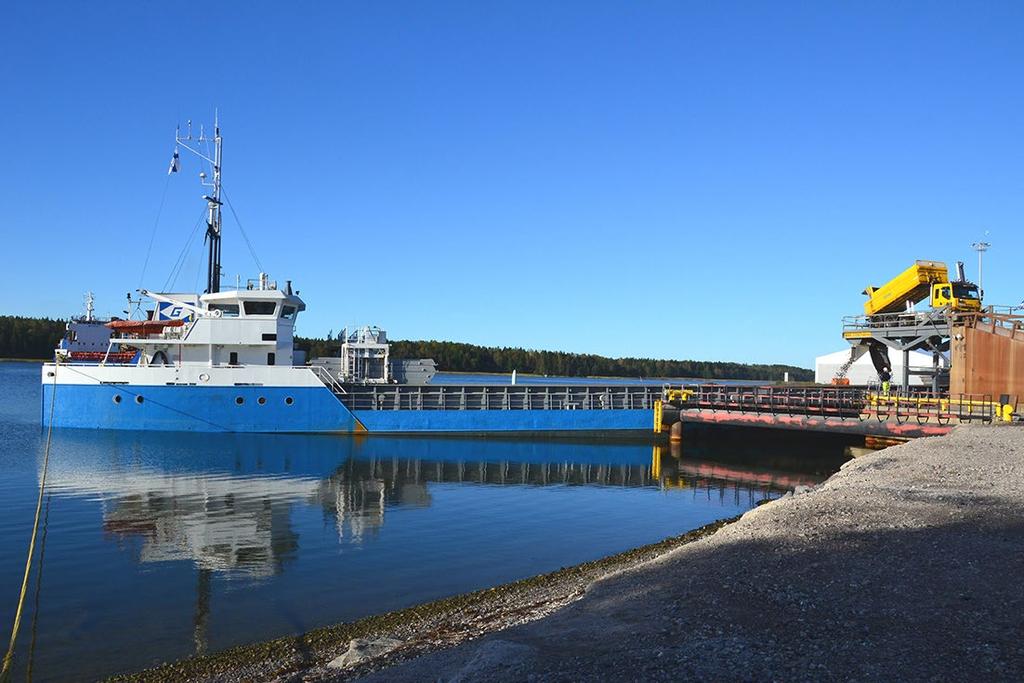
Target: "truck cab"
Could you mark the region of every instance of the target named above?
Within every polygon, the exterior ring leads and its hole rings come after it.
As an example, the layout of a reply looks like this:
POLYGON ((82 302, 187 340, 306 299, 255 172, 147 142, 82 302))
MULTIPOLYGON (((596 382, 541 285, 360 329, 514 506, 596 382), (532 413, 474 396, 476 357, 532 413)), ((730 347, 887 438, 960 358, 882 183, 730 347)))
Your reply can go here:
POLYGON ((933 284, 931 291, 931 299, 930 304, 932 308, 942 308, 947 307, 955 311, 979 311, 981 307, 981 299, 978 286, 972 283, 963 281, 943 282, 933 284))

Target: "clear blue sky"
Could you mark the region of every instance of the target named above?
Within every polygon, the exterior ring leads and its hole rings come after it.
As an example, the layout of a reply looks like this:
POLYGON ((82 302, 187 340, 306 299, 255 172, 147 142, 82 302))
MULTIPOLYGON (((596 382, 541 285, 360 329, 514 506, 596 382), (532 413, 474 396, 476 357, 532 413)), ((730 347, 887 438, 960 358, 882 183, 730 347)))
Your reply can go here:
MULTIPOLYGON (((164 187, 168 190, 144 286, 160 289, 202 209, 196 161, 183 155, 183 173, 166 176, 176 122, 209 121, 218 106, 225 138, 225 187, 265 268, 278 280, 293 279, 309 305, 299 332, 317 336, 347 324, 378 323, 394 338, 429 338, 619 355, 811 364, 815 355, 841 348, 840 317, 861 311, 863 286, 880 283, 919 258, 966 261, 973 279, 977 261, 969 245, 989 231, 984 285, 989 303, 1020 303, 1024 207, 1024 2, 588 2, 573 3, 422 2, 198 3, 8 3, 0 29, 0 115, 4 144, 0 165, 1 313, 57 316, 78 312, 83 291, 94 289, 101 313, 121 311, 125 292, 138 287, 164 187)), ((255 276, 256 268, 229 213, 225 214, 224 281, 255 276)), ((178 289, 201 283, 202 245, 195 241, 178 289)))

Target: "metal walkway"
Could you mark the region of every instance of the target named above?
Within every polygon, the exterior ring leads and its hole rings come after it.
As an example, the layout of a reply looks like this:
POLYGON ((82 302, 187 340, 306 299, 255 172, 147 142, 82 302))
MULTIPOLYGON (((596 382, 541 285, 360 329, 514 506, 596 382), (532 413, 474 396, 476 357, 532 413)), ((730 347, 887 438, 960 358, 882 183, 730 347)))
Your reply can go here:
POLYGON ((865 389, 837 387, 798 387, 702 385, 667 391, 666 398, 672 409, 665 408, 663 422, 669 424, 674 420, 742 426, 756 426, 856 434, 910 437, 946 434, 955 424, 976 422, 987 423, 1009 419, 1013 406, 1002 405, 999 398, 988 395, 937 397, 926 394, 903 394, 895 392, 885 396, 865 389))

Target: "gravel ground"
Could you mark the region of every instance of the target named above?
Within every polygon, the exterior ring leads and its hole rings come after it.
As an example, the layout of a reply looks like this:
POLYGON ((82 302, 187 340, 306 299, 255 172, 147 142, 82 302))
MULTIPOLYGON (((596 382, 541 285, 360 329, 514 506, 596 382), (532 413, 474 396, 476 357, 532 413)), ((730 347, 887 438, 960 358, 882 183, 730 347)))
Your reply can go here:
MULTIPOLYGON (((362 678, 367 681, 474 680, 635 680, 695 678, 719 680, 1024 680, 1024 427, 961 427, 948 437, 917 440, 851 461, 823 485, 760 507, 711 535, 681 546, 653 560, 590 584, 583 597, 544 617, 400 663, 362 678)), ((306 672, 323 679, 326 669, 306 672)))

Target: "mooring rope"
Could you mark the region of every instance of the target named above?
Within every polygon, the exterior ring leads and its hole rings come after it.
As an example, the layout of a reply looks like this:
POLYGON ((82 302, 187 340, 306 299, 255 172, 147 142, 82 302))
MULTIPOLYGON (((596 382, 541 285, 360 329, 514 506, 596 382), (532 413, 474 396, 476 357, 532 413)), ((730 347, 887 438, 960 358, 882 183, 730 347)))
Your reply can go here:
POLYGON ((37 639, 37 630, 40 608, 41 586, 45 563, 44 559, 48 533, 48 525, 52 496, 52 492, 46 494, 46 502, 38 563, 38 569, 36 573, 36 584, 34 596, 33 616, 31 630, 31 639, 28 653, 26 671, 26 682, 31 683, 33 670, 34 656, 37 639))
POLYGON ((52 443, 53 419, 57 381, 55 364, 51 396, 50 414, 37 502, 31 536, 26 561, 25 569, 8 648, 0 670, 0 680, 4 683, 10 680, 10 673, 18 634, 22 618, 24 604, 31 572, 44 496, 49 457, 52 443))

